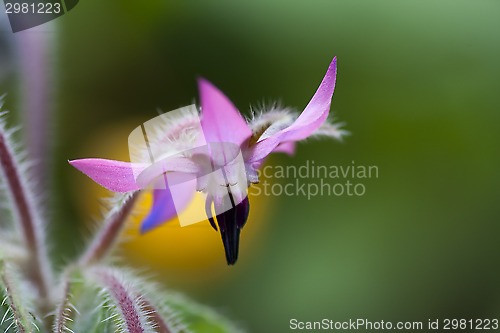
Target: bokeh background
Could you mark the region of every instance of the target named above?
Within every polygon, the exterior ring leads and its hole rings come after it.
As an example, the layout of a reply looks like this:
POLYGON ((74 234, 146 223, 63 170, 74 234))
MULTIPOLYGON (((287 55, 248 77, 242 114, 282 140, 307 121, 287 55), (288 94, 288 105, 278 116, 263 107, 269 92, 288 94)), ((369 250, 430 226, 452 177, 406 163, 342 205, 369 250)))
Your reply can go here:
MULTIPOLYGON (((226 267, 220 237, 205 223, 181 229, 175 221, 143 237, 132 227, 119 254, 125 263, 144 269, 164 284, 222 312, 251 332, 287 332, 290 318, 305 320, 364 318, 395 321, 455 318, 498 318, 500 311, 500 156, 500 2, 483 0, 333 1, 111 1, 83 0, 68 14, 30 33, 43 41, 39 54, 46 54, 42 82, 48 82, 46 107, 26 108, 30 85, 30 58, 19 57, 21 41, 30 31, 13 35, 3 23, 0 38, 0 91, 8 93, 5 99, 6 108, 12 110, 12 123, 23 122, 28 135, 49 139, 46 146, 30 146, 49 172, 41 176, 54 222, 50 227, 54 255, 60 264, 77 255, 100 209, 99 197, 110 195, 65 163, 69 159, 88 157, 127 159, 127 136, 132 129, 159 113, 192 103, 197 98, 196 77, 204 76, 219 86, 244 113, 249 106, 277 99, 300 110, 308 103, 333 55, 338 57, 337 86, 331 110, 352 134, 342 143, 323 140, 300 144, 295 157, 277 156, 269 160, 270 165, 303 165, 307 159, 323 165, 378 165, 380 178, 363 181, 367 190, 363 197, 335 196, 259 198, 253 202, 250 220, 242 233, 241 257, 235 267, 226 267)), ((139 210, 147 211, 147 199, 139 210)))

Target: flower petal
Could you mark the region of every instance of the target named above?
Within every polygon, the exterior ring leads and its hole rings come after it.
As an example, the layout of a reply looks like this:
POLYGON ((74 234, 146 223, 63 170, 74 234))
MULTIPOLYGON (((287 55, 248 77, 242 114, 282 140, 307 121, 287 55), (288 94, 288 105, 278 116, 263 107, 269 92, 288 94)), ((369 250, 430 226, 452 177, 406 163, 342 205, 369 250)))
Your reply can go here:
POLYGON ((296 141, 305 139, 323 124, 327 117, 330 109, 331 102, 334 92, 336 80, 336 72, 337 68, 336 63, 336 56, 330 64, 328 69, 320 85, 315 94, 304 110, 297 119, 291 126, 284 130, 284 137, 283 139, 296 141))
POLYGON ((252 135, 252 132, 243 118, 237 109, 227 97, 223 93, 207 80, 201 78, 198 81, 201 103, 201 115, 202 113, 201 125, 207 142, 225 142, 240 145, 252 135))
POLYGON ((293 141, 288 141, 286 142, 281 143, 272 151, 275 152, 284 153, 290 155, 294 155, 295 153, 296 147, 296 143, 293 141))
POLYGON ((172 196, 170 191, 168 188, 163 190, 157 189, 153 191, 153 205, 147 217, 143 221, 140 228, 141 234, 151 230, 165 222, 177 216, 177 212, 173 203, 172 196))
POLYGON ((81 159, 69 161, 70 164, 99 184, 109 190, 116 192, 126 192, 138 190, 140 189, 136 182, 134 175, 139 173, 143 170, 143 166, 127 162, 103 159, 90 158, 88 159, 81 159))
POLYGON ((321 126, 327 118, 329 111, 332 97, 334 92, 336 77, 336 56, 330 64, 328 69, 320 85, 315 94, 304 110, 294 122, 288 127, 256 143, 247 157, 247 161, 251 162, 255 162, 263 159, 273 151, 280 143, 288 141, 297 141, 305 139, 321 126))
POLYGON ((198 171, 198 167, 195 163, 184 157, 180 156, 173 156, 152 164, 142 164, 111 160, 92 158, 69 161, 70 164, 99 184, 109 190, 116 192, 128 192, 146 188, 151 185, 157 189, 165 189, 163 182, 155 182, 161 175, 167 172, 179 172, 193 174, 198 171))
POLYGON ((160 176, 168 172, 195 174, 199 171, 199 166, 190 159, 182 156, 172 156, 151 164, 136 174, 136 182, 141 188, 145 188, 151 185, 156 189, 165 189, 165 185, 163 181, 155 182, 155 180, 161 178, 160 176))
MULTIPOLYGON (((185 181, 185 175, 170 173, 168 177, 169 180, 177 180, 180 182, 175 185, 175 191, 172 191, 170 187, 166 184, 165 189, 155 189, 153 192, 153 205, 147 217, 143 221, 141 225, 141 232, 143 233, 149 231, 174 218, 183 210, 185 209, 195 194, 195 182, 191 181, 185 181)), ((162 181, 166 183, 166 179, 162 181)))

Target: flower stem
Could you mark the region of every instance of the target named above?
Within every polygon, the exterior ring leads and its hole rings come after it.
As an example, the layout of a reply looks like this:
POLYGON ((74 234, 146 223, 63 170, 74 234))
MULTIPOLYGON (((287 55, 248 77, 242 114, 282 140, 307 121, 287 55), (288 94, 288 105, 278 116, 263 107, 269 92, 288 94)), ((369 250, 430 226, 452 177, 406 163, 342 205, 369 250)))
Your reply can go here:
POLYGON ((90 265, 98 262, 107 256, 111 251, 115 245, 124 227, 125 223, 130 215, 137 200, 141 192, 137 191, 127 196, 121 206, 110 211, 105 219, 103 227, 98 232, 89 246, 80 259, 80 265, 85 266, 90 265))
POLYGON ((25 130, 26 148, 33 161, 36 163, 37 167, 34 171, 33 175, 40 186, 48 184, 47 178, 50 159, 44 158, 50 153, 50 149, 48 140, 50 137, 50 127, 52 115, 52 101, 54 93, 52 88, 54 85, 54 73, 53 66, 54 60, 55 32, 45 32, 46 26, 43 28, 36 27, 17 36, 17 43, 19 55, 21 92, 24 96, 21 107, 25 125, 23 126, 25 130))
POLYGON ((142 333, 145 331, 141 320, 141 314, 138 310, 136 302, 136 297, 134 297, 124 285, 111 271, 104 269, 100 269, 95 272, 96 275, 101 281, 114 299, 119 308, 126 326, 126 332, 133 333, 142 333))
POLYGON ((53 331, 55 333, 64 333, 67 329, 66 323, 73 320, 70 317, 72 310, 69 301, 70 284, 66 277, 65 277, 62 302, 58 306, 55 315, 53 331))
POLYGON ((20 226, 29 255, 29 261, 26 266, 28 270, 28 274, 37 288, 42 300, 48 299, 49 289, 48 287, 50 278, 50 265, 46 251, 43 242, 45 237, 42 228, 42 222, 35 205, 35 200, 30 196, 33 192, 29 190, 26 180, 22 178, 19 165, 15 157, 7 136, 1 125, 0 128, 0 168, 3 172, 3 174, 8 191, 14 216, 20 226))
POLYGON ((155 327, 158 333, 172 333, 168 325, 164 319, 159 313, 155 306, 150 302, 146 299, 143 299, 142 301, 144 308, 149 314, 149 319, 151 320, 155 327))

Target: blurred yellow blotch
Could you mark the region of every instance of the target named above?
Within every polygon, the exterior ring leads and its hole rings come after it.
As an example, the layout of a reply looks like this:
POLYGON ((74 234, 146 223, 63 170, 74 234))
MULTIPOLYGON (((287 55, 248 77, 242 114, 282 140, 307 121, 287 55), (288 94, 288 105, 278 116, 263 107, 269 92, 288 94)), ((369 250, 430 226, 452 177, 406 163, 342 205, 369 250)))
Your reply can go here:
MULTIPOLYGON (((178 220, 174 219, 151 231, 140 235, 140 223, 149 210, 152 200, 152 192, 145 192, 138 204, 138 213, 132 219, 131 227, 127 230, 126 235, 128 239, 122 246, 123 251, 135 262, 168 271, 175 270, 180 270, 185 273, 192 273, 202 271, 208 271, 214 268, 226 266, 224 250, 219 233, 214 231, 207 220, 181 228, 178 220)), ((242 232, 242 243, 240 251, 242 257, 249 249, 248 242, 252 237, 259 222, 244 228, 242 232)), ((199 209, 204 209, 204 202, 199 194, 186 209, 187 214, 196 214, 199 209)), ((251 218, 257 215, 252 213, 251 218)))
MULTIPOLYGON (((148 213, 152 203, 152 192, 145 190, 136 206, 135 213, 131 218, 124 234, 124 240, 117 253, 121 258, 134 266, 146 269, 154 274, 158 274, 185 281, 186 280, 204 278, 218 278, 227 270, 227 266, 222 241, 219 233, 213 230, 208 220, 187 226, 181 227, 178 220, 174 219, 144 234, 140 234, 140 224, 142 220, 148 213)), ((129 161, 127 142, 129 128, 134 128, 135 124, 130 126, 123 125, 117 128, 106 127, 100 130, 94 131, 83 149, 82 157, 96 157, 129 161)), ((239 265, 243 261, 250 259, 255 236, 261 238, 262 234, 259 230, 262 226, 267 205, 265 198, 252 197, 251 202, 250 217, 241 234, 239 265)), ((82 213, 84 217, 90 214, 95 216, 102 206, 96 198, 102 198, 109 197, 110 193, 86 177, 78 177, 74 185, 78 201, 82 203, 82 213)), ((200 209, 205 209, 201 194, 197 194, 186 210, 187 215, 200 209)))

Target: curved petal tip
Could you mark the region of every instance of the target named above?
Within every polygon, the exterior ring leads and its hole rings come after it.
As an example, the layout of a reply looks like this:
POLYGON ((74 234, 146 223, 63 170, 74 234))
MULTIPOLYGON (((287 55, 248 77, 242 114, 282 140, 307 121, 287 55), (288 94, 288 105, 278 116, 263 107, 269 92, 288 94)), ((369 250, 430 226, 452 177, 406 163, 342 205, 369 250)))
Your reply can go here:
POLYGON ((228 142, 240 145, 252 135, 250 128, 240 113, 230 100, 216 87, 210 82, 203 78, 199 78, 198 82, 201 104, 201 125, 207 142, 228 142))

